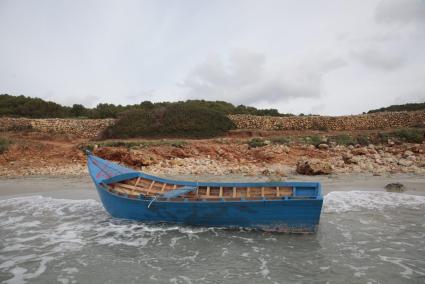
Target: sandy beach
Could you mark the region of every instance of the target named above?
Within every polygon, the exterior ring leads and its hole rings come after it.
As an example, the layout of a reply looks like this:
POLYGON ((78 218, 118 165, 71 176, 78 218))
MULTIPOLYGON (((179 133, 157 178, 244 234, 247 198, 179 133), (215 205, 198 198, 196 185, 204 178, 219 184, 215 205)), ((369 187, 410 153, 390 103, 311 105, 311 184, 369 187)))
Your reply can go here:
MULTIPOLYGON (((97 194, 90 178, 85 174, 80 176, 61 177, 53 176, 36 176, 26 177, 4 178, 0 178, 0 199, 10 198, 19 196, 40 195, 48 197, 76 199, 94 199, 99 200, 97 194)), ((288 177, 284 180, 293 181, 317 181, 322 183, 322 190, 324 195, 334 191, 373 191, 386 192, 385 186, 390 183, 394 183, 398 182, 403 184, 405 188, 404 192, 399 194, 425 195, 425 176, 412 174, 399 174, 383 176, 376 176, 365 174, 347 174, 345 175, 317 176, 303 176, 299 175, 288 177)), ((198 176, 190 175, 182 175, 178 176, 162 176, 164 177, 184 180, 201 181, 267 181, 268 177, 250 177, 234 175, 220 176, 210 176, 202 175, 198 176)))

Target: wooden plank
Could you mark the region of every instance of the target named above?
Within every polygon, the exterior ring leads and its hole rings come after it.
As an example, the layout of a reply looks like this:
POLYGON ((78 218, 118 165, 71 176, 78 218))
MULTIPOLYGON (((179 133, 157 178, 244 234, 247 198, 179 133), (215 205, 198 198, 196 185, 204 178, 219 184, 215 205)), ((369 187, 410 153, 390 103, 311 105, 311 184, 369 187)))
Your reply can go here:
POLYGON ((164 183, 161 189, 161 192, 164 192, 165 188, 167 184, 165 183, 164 183))
POLYGON ((211 187, 207 186, 206 196, 209 197, 210 195, 210 188, 211 187))
POLYGON ((264 197, 264 187, 261 187, 261 197, 264 197))
POLYGON ((137 187, 141 179, 142 178, 138 177, 134 185, 136 187, 137 187))
POLYGON ((137 188, 132 185, 120 183, 116 183, 115 186, 118 187, 127 189, 132 190, 134 189, 135 191, 140 192, 145 192, 150 193, 157 194, 161 191, 154 189, 149 189, 137 187, 137 188))
POLYGON ((250 197, 250 187, 247 187, 247 189, 246 196, 249 197, 250 197))
POLYGON ((119 188, 114 190, 123 194, 125 194, 130 197, 136 197, 139 195, 133 194, 134 193, 130 190, 128 190, 123 188, 119 188))
POLYGON ((150 191, 155 183, 155 181, 153 180, 149 187, 149 189, 150 191))
POLYGON ((276 196, 279 197, 280 195, 280 188, 278 187, 276 187, 276 196))
POLYGON ((237 192, 236 187, 233 187, 233 193, 232 197, 235 198, 237 194, 237 192))
POLYGON ((222 197, 223 195, 223 187, 220 187, 219 192, 219 197, 222 197))

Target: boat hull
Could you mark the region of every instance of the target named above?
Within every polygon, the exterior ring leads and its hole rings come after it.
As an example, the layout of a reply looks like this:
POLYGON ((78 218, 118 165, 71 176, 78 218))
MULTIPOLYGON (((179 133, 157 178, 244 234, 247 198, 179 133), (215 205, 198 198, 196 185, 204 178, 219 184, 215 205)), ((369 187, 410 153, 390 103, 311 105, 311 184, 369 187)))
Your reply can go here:
POLYGON ((130 198, 110 192, 100 184, 96 184, 97 190, 104 207, 110 215, 114 217, 139 221, 150 223, 161 223, 180 224, 196 226, 240 228, 251 228, 272 231, 295 233, 312 233, 316 231, 319 223, 320 216, 323 200, 321 197, 306 199, 297 199, 285 198, 274 200, 207 201, 157 201, 151 202, 151 199, 130 198))

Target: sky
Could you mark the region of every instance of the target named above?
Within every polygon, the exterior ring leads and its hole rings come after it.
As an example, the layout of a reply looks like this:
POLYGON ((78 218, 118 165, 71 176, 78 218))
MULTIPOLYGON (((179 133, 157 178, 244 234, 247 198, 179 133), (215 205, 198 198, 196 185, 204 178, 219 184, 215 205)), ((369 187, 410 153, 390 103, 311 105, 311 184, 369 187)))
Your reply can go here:
POLYGON ((309 113, 327 115, 357 114, 387 105, 425 101, 425 0, 326 0, 306 1, 264 0, 250 1, 164 0, 140 1, 18 0, 0 0, 0 93, 38 97, 67 105, 78 104, 93 107, 99 103, 134 104, 147 100, 156 102, 193 99, 220 100, 262 108, 275 108, 284 113, 309 113))

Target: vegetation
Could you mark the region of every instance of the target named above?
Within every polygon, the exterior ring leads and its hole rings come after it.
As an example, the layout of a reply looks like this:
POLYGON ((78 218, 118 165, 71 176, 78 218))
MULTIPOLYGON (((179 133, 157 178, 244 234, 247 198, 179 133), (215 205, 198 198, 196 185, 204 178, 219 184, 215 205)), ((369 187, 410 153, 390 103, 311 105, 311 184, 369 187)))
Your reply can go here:
POLYGON ((370 138, 368 136, 364 135, 361 135, 356 138, 357 142, 357 144, 359 144, 363 146, 367 146, 367 145, 371 144, 370 138))
POLYGON ((329 137, 329 141, 335 142, 336 144, 341 145, 353 145, 357 144, 357 142, 355 138, 347 134, 342 134, 340 135, 329 137))
POLYGON ((198 106, 185 103, 174 103, 163 107, 151 110, 145 109, 135 109, 124 113, 115 124, 109 127, 104 131, 103 138, 122 138, 145 137, 175 137, 198 138, 207 138, 220 135, 229 130, 235 128, 234 123, 226 116, 218 111, 201 106, 198 106))
POLYGON ((250 139, 247 143, 249 147, 250 148, 263 147, 267 145, 265 141, 261 138, 253 138, 251 139, 250 139))
POLYGON ((417 129, 411 128, 404 128, 406 129, 401 129, 389 132, 384 132, 378 133, 377 138, 377 142, 382 143, 387 143, 389 139, 393 140, 396 142, 420 143, 424 140, 424 130, 417 129))
POLYGON ((424 132, 423 130, 415 129, 401 129, 390 133, 390 135, 391 135, 397 138, 403 142, 416 143, 421 143, 424 139, 424 132))
POLYGON ((10 145, 10 141, 4 138, 0 138, 0 154, 2 154, 7 151, 10 145))
POLYGON ((405 111, 412 111, 425 110, 425 102, 423 103, 410 103, 399 105, 392 105, 390 106, 377 109, 371 110, 367 113, 386 112, 405 111))
POLYGON ((313 136, 307 136, 301 137, 301 142, 305 144, 309 144, 312 145, 317 146, 322 143, 322 139, 323 140, 320 136, 316 135, 311 135, 313 136))
POLYGON ((187 145, 187 141, 177 140, 152 140, 148 141, 144 140, 136 141, 122 141, 118 140, 116 141, 107 141, 96 143, 83 144, 78 147, 82 150, 88 150, 92 151, 95 147, 95 145, 102 147, 121 147, 131 149, 137 149, 150 147, 157 146, 162 146, 166 145, 178 148, 182 148, 183 146, 187 145))
POLYGON ((0 116, 16 116, 36 118, 61 117, 67 116, 67 108, 53 102, 47 101, 37 98, 33 98, 21 96, 0 95, 0 116))
POLYGON ((289 144, 291 143, 291 139, 290 137, 282 136, 276 136, 278 137, 273 137, 270 139, 271 143, 276 144, 285 144, 283 145, 289 144))
POLYGON ((236 106, 230 103, 222 101, 188 100, 184 102, 165 102, 153 103, 149 101, 144 101, 139 104, 127 105, 126 106, 103 103, 99 104, 94 108, 87 108, 80 104, 75 104, 71 107, 65 106, 38 98, 34 98, 22 96, 13 96, 5 94, 0 95, 0 116, 39 118, 58 118, 73 117, 96 118, 118 118, 123 114, 131 110, 139 110, 150 111, 158 109, 166 108, 173 105, 187 105, 187 107, 194 107, 210 109, 225 115, 232 114, 247 114, 263 116, 291 116, 291 114, 280 114, 277 109, 259 109, 252 107, 241 105, 236 106))

